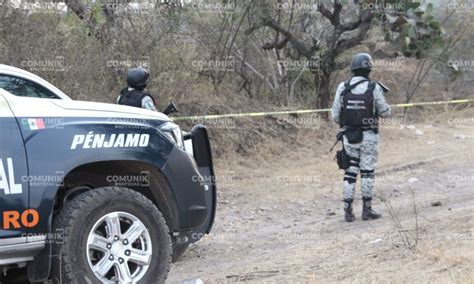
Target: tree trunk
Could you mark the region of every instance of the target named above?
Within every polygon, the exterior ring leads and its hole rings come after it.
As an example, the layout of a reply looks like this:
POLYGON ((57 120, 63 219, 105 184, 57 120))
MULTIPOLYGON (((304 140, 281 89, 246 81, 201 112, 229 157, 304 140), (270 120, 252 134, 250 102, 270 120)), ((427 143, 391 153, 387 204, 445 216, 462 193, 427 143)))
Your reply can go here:
POLYGON ((330 90, 331 86, 330 82, 331 76, 334 70, 335 63, 334 57, 330 54, 326 54, 320 61, 319 66, 319 70, 316 72, 314 72, 315 83, 317 95, 316 106, 319 109, 324 109, 329 107, 330 100, 333 90, 330 90))

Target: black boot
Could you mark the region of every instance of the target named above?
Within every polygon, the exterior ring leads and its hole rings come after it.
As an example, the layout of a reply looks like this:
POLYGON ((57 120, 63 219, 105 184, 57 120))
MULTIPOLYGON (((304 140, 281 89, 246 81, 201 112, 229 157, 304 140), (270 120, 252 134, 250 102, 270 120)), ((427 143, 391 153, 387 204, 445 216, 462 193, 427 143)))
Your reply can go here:
POLYGON ((354 201, 351 199, 347 199, 345 200, 344 201, 344 205, 345 217, 345 221, 348 222, 352 222, 355 220, 355 216, 353 213, 352 202, 354 201))
POLYGON ((372 198, 364 198, 363 201, 363 206, 362 219, 365 220, 374 219, 378 219, 382 217, 382 215, 373 210, 372 211, 371 202, 372 198))

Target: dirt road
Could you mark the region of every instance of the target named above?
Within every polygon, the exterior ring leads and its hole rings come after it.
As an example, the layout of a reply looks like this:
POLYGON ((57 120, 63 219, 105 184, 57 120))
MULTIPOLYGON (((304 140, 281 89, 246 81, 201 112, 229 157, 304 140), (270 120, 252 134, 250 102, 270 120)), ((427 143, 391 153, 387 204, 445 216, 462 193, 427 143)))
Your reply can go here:
MULTIPOLYGON (((388 127, 382 130, 383 134, 376 185, 377 193, 373 206, 384 215, 382 219, 367 222, 360 219, 361 205, 359 198, 355 205, 357 221, 345 224, 341 207, 342 173, 337 170, 331 155, 306 149, 285 153, 271 161, 257 165, 250 169, 226 165, 223 161, 218 162, 219 200, 216 224, 211 235, 191 247, 181 260, 173 265, 169 279, 169 283, 179 283, 184 280, 199 278, 206 283, 224 283, 246 281, 257 283, 325 283, 330 282, 409 283, 474 283, 474 123, 442 124, 403 127, 388 127)), ((356 196, 361 197, 359 187, 356 196)))

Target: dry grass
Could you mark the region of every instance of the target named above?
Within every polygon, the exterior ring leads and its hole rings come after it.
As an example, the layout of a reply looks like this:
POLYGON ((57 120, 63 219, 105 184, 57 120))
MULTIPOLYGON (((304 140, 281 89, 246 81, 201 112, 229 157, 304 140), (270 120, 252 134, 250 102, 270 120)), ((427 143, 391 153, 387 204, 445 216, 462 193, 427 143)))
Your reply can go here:
MULTIPOLYGON (((415 125, 414 129, 387 128, 382 130, 381 154, 377 178, 377 196, 384 196, 390 200, 404 230, 415 233, 416 225, 414 217, 411 191, 415 191, 419 218, 419 239, 416 252, 406 249, 387 212, 377 197, 374 202, 375 208, 384 214, 384 219, 372 222, 360 222, 360 201, 357 197, 355 208, 358 219, 353 225, 342 222, 341 195, 341 174, 332 160, 333 155, 327 153, 336 130, 328 123, 323 123, 318 130, 298 129, 287 136, 298 142, 289 143, 281 139, 267 140, 247 157, 229 155, 227 159, 217 159, 217 176, 232 177, 219 185, 219 202, 217 223, 211 238, 196 244, 172 270, 171 283, 184 279, 198 277, 209 283, 234 283, 240 281, 255 283, 471 283, 474 278, 473 211, 474 196, 468 183, 453 184, 450 178, 454 175, 473 175, 470 158, 473 154, 474 138, 458 139, 453 136, 459 133, 474 136, 474 125, 449 125, 446 120, 457 116, 452 113, 440 113, 428 119, 408 120, 407 125, 415 125), (278 147, 281 151, 273 157, 265 147, 265 143, 278 147), (439 207, 430 206, 432 201, 441 201, 443 205, 439 207), (335 212, 335 216, 326 216, 328 208, 335 212), (417 182, 408 182, 408 178, 418 178, 417 182), (423 135, 416 134, 416 130, 423 130, 423 135), (371 243, 381 237, 381 242, 371 243)), ((462 117, 473 117, 474 110, 462 111, 462 117)), ((286 132, 280 129, 274 134, 286 132)), ((358 189, 355 196, 361 197, 358 189)))

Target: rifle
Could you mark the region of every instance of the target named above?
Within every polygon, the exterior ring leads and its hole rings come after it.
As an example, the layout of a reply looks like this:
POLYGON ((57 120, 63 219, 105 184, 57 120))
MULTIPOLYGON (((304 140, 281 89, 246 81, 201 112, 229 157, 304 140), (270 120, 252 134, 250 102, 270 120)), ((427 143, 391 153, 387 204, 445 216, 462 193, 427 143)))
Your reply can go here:
POLYGON ((337 140, 336 141, 329 151, 329 153, 331 153, 339 141, 343 142, 341 141, 343 141, 343 136, 345 132, 345 129, 344 131, 340 131, 336 136, 337 140))

